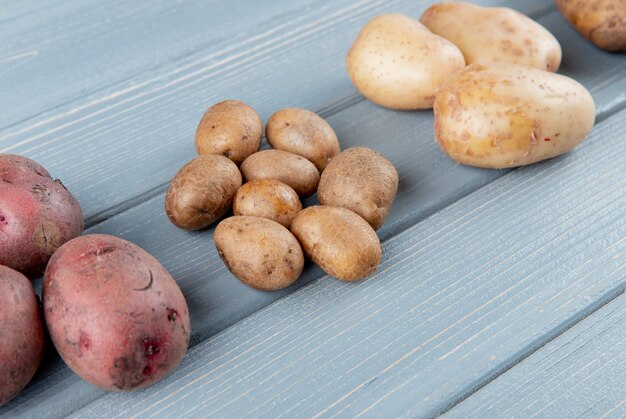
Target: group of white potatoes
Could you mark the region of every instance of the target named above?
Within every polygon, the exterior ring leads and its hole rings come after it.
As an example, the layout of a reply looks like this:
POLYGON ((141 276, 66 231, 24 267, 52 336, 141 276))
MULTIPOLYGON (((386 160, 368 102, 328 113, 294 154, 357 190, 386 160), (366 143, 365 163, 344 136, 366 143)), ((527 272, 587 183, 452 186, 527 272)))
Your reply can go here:
POLYGON ((376 17, 364 26, 347 56, 347 70, 355 86, 369 100, 384 107, 406 110, 433 108, 435 138, 445 153, 457 162, 478 167, 503 168, 530 164, 565 153, 584 140, 594 124, 596 107, 590 93, 575 80, 556 73, 561 61, 561 48, 556 38, 541 25, 519 12, 506 8, 488 8, 461 2, 434 4, 424 12, 419 21, 400 14, 389 14, 376 17))

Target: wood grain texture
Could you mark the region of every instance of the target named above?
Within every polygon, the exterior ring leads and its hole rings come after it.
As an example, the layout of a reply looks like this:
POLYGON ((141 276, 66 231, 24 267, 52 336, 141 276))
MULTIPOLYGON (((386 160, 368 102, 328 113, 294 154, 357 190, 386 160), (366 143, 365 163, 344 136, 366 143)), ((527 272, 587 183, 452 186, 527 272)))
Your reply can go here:
POLYGON ((623 294, 560 336, 457 406, 444 416, 450 418, 479 418, 580 417, 615 418, 626 415, 626 295, 623 294))
MULTIPOLYGON (((257 28, 241 39, 216 47, 197 46, 197 51, 153 68, 137 64, 138 74, 132 73, 112 77, 94 92, 86 87, 83 95, 67 104, 59 103, 53 108, 0 131, 0 151, 24 154, 39 161, 72 190, 84 207, 86 216, 90 223, 106 218, 107 209, 121 205, 119 211, 137 204, 136 197, 164 187, 183 163, 195 156, 193 133, 202 114, 211 104, 226 98, 238 98, 254 106, 265 119, 276 110, 290 105, 318 110, 337 102, 342 103, 356 94, 344 69, 345 54, 362 24, 374 15, 391 11, 403 12, 418 17, 429 2, 366 0, 358 2, 343 0, 335 2, 312 3, 308 7, 293 3, 287 10, 295 10, 293 17, 283 9, 275 15, 260 14, 266 25, 259 27, 241 20, 243 14, 232 21, 257 28), (126 180, 130 178, 138 180, 130 183, 126 180)), ((582 55, 591 54, 576 70, 584 85, 596 73, 606 73, 602 81, 616 77, 613 85, 597 89, 588 84, 598 102, 617 106, 621 101, 619 88, 626 89, 624 73, 614 74, 623 57, 601 53, 577 37, 571 37, 571 49, 582 55)), ((139 54, 132 46, 137 42, 145 49, 145 39, 156 29, 146 23, 134 35, 118 29, 124 39, 105 37, 110 46, 114 44, 124 60, 133 62, 132 56, 139 54), (131 46, 117 48, 128 42, 131 46)), ((525 12, 531 13, 546 8, 546 1, 510 2, 525 12)), ((209 12, 193 9, 180 18, 168 17, 178 23, 166 26, 184 32, 186 14, 201 15, 209 12)), ((548 22, 552 31, 568 30, 567 24, 553 12, 548 22)), ((4 90, 18 84, 29 72, 18 68, 15 76, 0 86, 4 90)), ((163 39, 164 57, 183 35, 171 35, 173 46, 163 39)), ((51 67, 72 68, 72 63, 60 63, 50 56, 51 67)), ((101 61, 107 54, 99 54, 97 69, 108 68, 101 61)), ((64 90, 66 85, 51 83, 58 90, 64 90)), ((88 34, 105 36, 95 28, 88 34)), ((31 102, 40 98, 31 91, 31 102)), ((204 33, 213 33, 209 24, 204 33)), ((78 35, 72 42, 82 42, 78 35)), ((190 29, 199 28, 194 24, 189 24, 190 29)))
POLYGON ((619 137, 626 112, 621 112, 597 126, 588 142, 567 156, 511 172, 384 243, 385 259, 376 276, 354 285, 324 277, 284 298, 192 349, 179 369, 168 379, 148 390, 132 394, 108 394, 77 413, 78 417, 97 414, 172 417, 183 415, 287 417, 294 416, 429 416, 444 410, 606 302, 623 292, 626 282, 626 212, 623 171, 626 164, 626 152, 619 137))

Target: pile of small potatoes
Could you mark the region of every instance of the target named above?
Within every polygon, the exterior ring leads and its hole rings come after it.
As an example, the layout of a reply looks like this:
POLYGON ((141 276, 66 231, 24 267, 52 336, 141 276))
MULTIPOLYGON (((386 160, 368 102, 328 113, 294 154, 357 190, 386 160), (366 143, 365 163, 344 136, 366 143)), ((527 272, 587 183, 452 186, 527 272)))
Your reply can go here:
MULTIPOLYGON (((433 108, 435 139, 446 154, 458 163, 485 168, 508 168, 530 164, 565 153, 583 141, 593 126, 595 119, 595 104, 589 92, 575 80, 555 73, 561 63, 561 48, 555 37, 543 27, 523 14, 508 8, 484 7, 462 2, 434 4, 424 12, 419 21, 399 14, 389 14, 376 17, 364 26, 348 53, 346 65, 350 78, 360 93, 376 104, 393 109, 408 110, 433 108)), ((562 10, 583 2, 556 1, 562 10)), ((609 3, 623 0, 605 0, 609 3)))
POLYGON ((166 193, 165 204, 166 214, 174 225, 185 230, 201 230, 221 218, 232 208, 234 215, 221 221, 214 231, 214 241, 219 255, 233 275, 248 286, 265 291, 280 290, 292 284, 301 276, 306 256, 330 275, 344 281, 360 280, 375 272, 381 260, 381 243, 375 231, 383 224, 398 189, 398 174, 393 164, 378 152, 364 147, 351 148, 341 152, 337 136, 329 124, 313 112, 294 108, 282 109, 271 116, 265 125, 265 137, 272 148, 259 151, 263 136, 263 123, 257 112, 243 102, 227 100, 213 106, 203 115, 196 132, 196 149, 200 155, 185 165, 174 177, 166 193), (303 208, 301 200, 316 193, 320 204, 303 208))
POLYGON ((66 364, 84 379, 97 386, 110 390, 128 390, 146 387, 165 377, 179 364, 188 347, 190 326, 188 308, 182 293, 174 280, 158 261, 138 246, 114 236, 93 234, 83 236, 83 213, 79 203, 60 181, 52 178, 46 169, 34 161, 21 156, 0 154, 0 405, 5 404, 25 388, 39 367, 45 350, 45 331, 46 327, 54 346, 66 364), (42 295, 43 319, 38 298, 28 277, 37 278, 45 269, 42 295))

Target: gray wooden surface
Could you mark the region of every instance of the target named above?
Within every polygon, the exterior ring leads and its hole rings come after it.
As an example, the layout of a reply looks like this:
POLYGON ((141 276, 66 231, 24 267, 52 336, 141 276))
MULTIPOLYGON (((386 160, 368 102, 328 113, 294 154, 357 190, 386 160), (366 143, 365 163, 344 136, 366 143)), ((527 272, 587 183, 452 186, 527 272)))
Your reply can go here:
MULTIPOLYGON (((563 48, 562 72, 582 82, 592 92, 598 108, 598 123, 588 141, 566 156, 515 171, 490 171, 456 165, 444 156, 433 141, 431 112, 396 112, 376 107, 357 94, 345 74, 344 56, 360 27, 375 14, 397 11, 418 17, 431 1, 352 1, 194 2, 173 0, 149 2, 93 1, 0 3, 0 58, 0 151, 24 154, 41 162, 76 194, 85 210, 90 231, 115 234, 137 243, 160 259, 177 279, 189 303, 192 319, 192 347, 181 368, 165 381, 143 392, 110 395, 81 381, 51 352, 31 386, 18 398, 0 409, 0 415, 48 416, 144 413, 176 416, 182 413, 255 416, 378 415, 387 412, 410 416, 427 416, 459 406, 448 413, 471 412, 497 416, 505 407, 482 411, 482 403, 529 369, 519 360, 548 356, 583 317, 593 318, 626 287, 625 149, 626 55, 602 53, 577 35, 547 1, 479 1, 483 4, 506 4, 532 16, 557 36, 563 48), (310 265, 293 288, 275 293, 262 293, 243 286, 230 275, 216 255, 210 230, 198 233, 183 232, 170 225, 163 212, 163 190, 182 163, 194 157, 193 132, 203 110, 224 97, 249 101, 265 118, 280 107, 301 106, 321 112, 336 130, 343 147, 366 145, 385 153, 400 170, 399 194, 380 236, 384 241, 385 261, 376 276, 356 285, 335 282, 310 265)), ((567 397, 547 391, 538 408, 506 404, 508 415, 532 413, 551 403, 545 412, 596 413, 618 402, 620 391, 602 391, 605 380, 620 388, 611 368, 596 370, 576 394, 606 400, 588 412, 567 409, 567 397)), ((541 374, 529 385, 540 390, 550 377, 541 374)), ((617 351, 615 365, 623 365, 623 338, 617 351)), ((550 389, 567 387, 567 374, 550 389)), ((581 366, 587 361, 583 354, 574 360, 581 366)), ((626 323, 623 313, 618 311, 616 321, 626 323)), ((588 354, 595 348, 581 341, 588 354)))

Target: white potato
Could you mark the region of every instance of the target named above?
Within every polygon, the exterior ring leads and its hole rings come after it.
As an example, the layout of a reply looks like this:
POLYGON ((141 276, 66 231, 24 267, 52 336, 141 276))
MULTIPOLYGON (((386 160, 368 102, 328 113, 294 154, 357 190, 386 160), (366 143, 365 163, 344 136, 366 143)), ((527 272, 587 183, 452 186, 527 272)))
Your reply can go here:
POLYGON ((393 109, 426 109, 432 107, 437 88, 453 73, 463 68, 465 64, 462 54, 454 44, 432 33, 415 19, 399 14, 388 14, 374 18, 363 27, 347 56, 347 70, 352 81, 361 94, 376 104, 393 109))
POLYGON ((436 139, 441 147, 453 160, 468 165, 490 168, 502 168, 526 165, 565 153, 583 141, 593 126, 595 118, 595 105, 590 93, 579 83, 568 77, 528 67, 508 64, 494 64, 487 66, 472 64, 442 86, 434 104, 436 139))
POLYGON ((420 20, 428 29, 454 43, 462 52, 467 63, 489 64, 494 62, 524 65, 554 72, 558 69, 561 59, 561 48, 555 37, 541 25, 524 15, 512 9, 500 7, 484 7, 462 2, 435 4, 425 11, 420 20))

